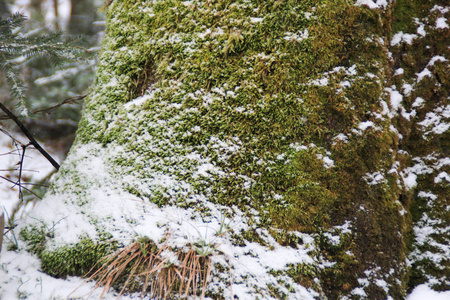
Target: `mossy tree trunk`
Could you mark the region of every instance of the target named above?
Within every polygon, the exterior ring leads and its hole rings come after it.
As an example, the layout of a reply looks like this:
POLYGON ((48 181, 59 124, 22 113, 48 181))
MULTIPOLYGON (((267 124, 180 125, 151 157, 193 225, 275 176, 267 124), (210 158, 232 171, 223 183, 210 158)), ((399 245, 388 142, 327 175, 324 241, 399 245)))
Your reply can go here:
POLYGON ((400 1, 373 9, 343 0, 301 1, 218 1, 115 1, 108 6, 107 30, 95 82, 86 105, 75 143, 45 199, 38 204, 22 235, 41 258, 46 271, 57 276, 80 275, 93 266, 100 256, 143 237, 178 254, 191 246, 212 259, 212 272, 206 295, 216 299, 253 294, 255 298, 336 299, 343 297, 377 299, 403 299, 408 289, 426 281, 438 289, 449 289, 448 229, 448 134, 445 123, 448 118, 449 78, 448 51, 449 30, 436 26, 438 18, 447 18, 449 13, 436 1, 400 1), (433 228, 433 234, 424 235, 425 228, 433 228), (401 31, 415 35, 394 35, 401 31))

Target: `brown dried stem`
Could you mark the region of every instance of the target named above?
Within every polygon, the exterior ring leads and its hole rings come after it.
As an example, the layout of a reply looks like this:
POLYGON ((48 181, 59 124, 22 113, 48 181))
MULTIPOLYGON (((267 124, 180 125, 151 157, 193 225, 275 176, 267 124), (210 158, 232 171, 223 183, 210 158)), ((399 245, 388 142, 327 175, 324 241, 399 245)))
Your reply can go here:
POLYGON ((180 249, 173 249, 164 244, 158 248, 154 244, 149 241, 145 242, 137 241, 107 257, 101 268, 89 276, 88 280, 97 280, 96 288, 103 286, 103 290, 100 297, 102 298, 106 292, 122 278, 126 277, 125 282, 121 288, 119 296, 126 292, 127 289, 134 290, 137 288, 129 285, 136 283, 142 284, 142 296, 148 294, 157 299, 168 299, 177 290, 180 297, 184 296, 186 298, 193 295, 196 296, 201 288, 200 298, 203 299, 211 270, 210 254, 206 255, 202 255, 197 253, 193 246, 186 253, 180 249), (162 256, 161 253, 166 250, 172 251, 177 254, 180 264, 172 264, 168 258, 162 256))

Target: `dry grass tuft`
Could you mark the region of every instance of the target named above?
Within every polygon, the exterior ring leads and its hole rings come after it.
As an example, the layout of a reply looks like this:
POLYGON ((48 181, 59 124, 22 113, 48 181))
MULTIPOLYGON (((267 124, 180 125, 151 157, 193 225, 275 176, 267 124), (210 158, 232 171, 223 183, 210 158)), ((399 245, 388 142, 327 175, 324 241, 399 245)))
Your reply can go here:
POLYGON ((211 272, 211 262, 210 257, 213 252, 203 253, 198 251, 199 249, 193 246, 189 248, 187 252, 182 249, 173 249, 165 244, 159 248, 154 243, 148 239, 141 239, 126 247, 104 258, 102 267, 89 276, 88 280, 97 280, 96 288, 103 286, 103 290, 100 299, 111 287, 120 288, 119 298, 124 292, 130 292, 141 291, 143 296, 149 296, 156 299, 167 299, 172 296, 177 292, 179 297, 199 296, 203 300, 208 280, 211 272), (167 255, 172 252, 173 256, 167 255))

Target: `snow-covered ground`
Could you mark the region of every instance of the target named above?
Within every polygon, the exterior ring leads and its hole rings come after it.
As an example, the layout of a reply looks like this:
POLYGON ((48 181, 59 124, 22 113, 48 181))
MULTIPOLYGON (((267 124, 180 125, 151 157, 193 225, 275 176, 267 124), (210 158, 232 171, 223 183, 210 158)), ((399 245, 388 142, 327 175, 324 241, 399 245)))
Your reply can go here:
MULTIPOLYGON (((40 262, 35 256, 30 254, 23 250, 17 251, 7 251, 8 241, 1 253, 0 284, 0 299, 7 300, 21 299, 38 300, 79 299, 99 299, 102 292, 102 288, 94 289, 96 285, 92 282, 85 283, 82 278, 74 277, 70 277, 66 279, 56 279, 44 273, 40 270, 40 262)), ((407 296, 406 300, 446 300, 450 299, 450 291, 444 292, 438 292, 431 290, 427 285, 420 285, 414 289, 412 293, 407 296)), ((117 298, 117 294, 113 292, 108 292, 102 299, 108 300, 117 299, 121 300, 134 299, 140 299, 139 295, 123 296, 117 298)))
MULTIPOLYGON (((1 257, 0 280, 0 299, 9 300, 20 299, 41 300, 74 299, 99 299, 102 292, 102 288, 95 289, 95 283, 91 282, 85 283, 82 278, 74 277, 70 277, 66 279, 56 279, 44 273, 40 270, 40 260, 34 255, 32 255, 23 250, 17 251, 7 251, 6 247, 2 250, 1 257)), ((102 299, 116 299, 117 295, 109 291, 102 299)), ((117 299, 136 299, 139 297, 123 296, 117 299)))
MULTIPOLYGON (((84 279, 75 277, 64 279, 56 279, 40 271, 40 261, 35 255, 25 252, 25 246, 20 240, 17 232, 13 229, 6 232, 4 239, 0 259, 0 299, 4 300, 25 299, 37 300, 62 299, 88 299, 86 298, 99 299, 102 289, 94 289, 95 283, 84 283, 84 279), (15 244, 19 246, 19 250, 13 251, 7 249, 15 244)), ((19 201, 19 188, 13 182, 17 182, 18 168, 21 158, 22 144, 26 145, 28 142, 26 138, 18 134, 12 134, 21 144, 15 145, 10 137, 0 131, 0 175, 12 181, 0 178, 0 206, 5 211, 6 220, 19 201)), ((27 146, 24 159, 22 176, 29 183, 37 182, 45 178, 54 171, 53 166, 37 151, 27 146)), ((47 149, 58 162, 62 161, 62 156, 47 149)), ((103 299, 116 299, 117 295, 111 292, 105 295, 103 299)), ((19 215, 24 215, 33 208, 30 204, 25 210, 21 210, 19 215)), ((136 299, 136 297, 127 296, 118 299, 136 299)), ((19 223, 20 219, 14 222, 19 223)))
MULTIPOLYGON (((18 238, 18 233, 11 229, 7 234, 4 240, 3 247, 0 258, 0 299, 6 300, 23 299, 37 300, 78 299, 99 299, 102 292, 102 288, 95 289, 95 282, 86 282, 80 277, 69 277, 65 279, 54 278, 41 271, 39 258, 29 253, 24 250, 25 246, 18 238), (16 243, 16 237, 19 250, 13 251, 7 250, 12 243, 16 243)), ((27 149, 24 164, 24 174, 30 182, 36 182, 48 176, 54 169, 47 160, 35 150, 27 149)), ((0 164, 1 176, 8 177, 13 181, 17 180, 14 175, 18 171, 4 171, 16 168, 20 158, 16 148, 11 143, 11 139, 4 134, 0 134, 0 164)), ((18 190, 12 183, 0 179, 0 205, 9 214, 18 201, 18 190)), ((432 290, 426 285, 420 285, 408 296, 406 300, 450 300, 450 291, 438 293, 432 290)), ((102 299, 138 299, 140 295, 133 295, 117 297, 117 293, 110 291, 104 295, 102 299)), ((62 160, 56 153, 52 153, 58 161, 62 160)), ((26 139, 19 137, 20 141, 26 144, 26 139)))
MULTIPOLYGON (((85 282, 82 278, 74 277, 69 277, 66 279, 56 279, 44 273, 40 270, 40 262, 36 256, 28 253, 22 249, 18 251, 7 251, 8 241, 1 252, 0 285, 0 299, 7 300, 19 299, 40 300, 77 299, 99 299, 102 292, 102 288, 95 289, 95 283, 91 282, 85 282)), ((407 296, 406 300, 446 300, 450 299, 450 291, 442 292, 438 292, 431 290, 427 285, 420 285, 414 289, 412 293, 407 296)), ((140 299, 139 295, 122 296, 118 298, 116 293, 110 291, 104 295, 103 299, 108 300, 117 299, 121 300, 134 299, 140 299)))
MULTIPOLYGON (((19 198, 19 189, 13 182, 17 182, 19 173, 19 169, 22 153, 22 145, 26 145, 30 143, 25 136, 11 132, 7 132, 0 131, 0 177, 0 201, 0 205, 6 212, 7 217, 13 209, 18 204, 19 198), (15 143, 9 134, 17 140, 15 143)), ((26 188, 31 188, 31 183, 39 182, 49 176, 54 170, 53 166, 32 146, 26 146, 25 155, 23 160, 22 179, 26 183, 22 186, 26 188)), ((58 154, 48 151, 59 163, 63 159, 58 154)))

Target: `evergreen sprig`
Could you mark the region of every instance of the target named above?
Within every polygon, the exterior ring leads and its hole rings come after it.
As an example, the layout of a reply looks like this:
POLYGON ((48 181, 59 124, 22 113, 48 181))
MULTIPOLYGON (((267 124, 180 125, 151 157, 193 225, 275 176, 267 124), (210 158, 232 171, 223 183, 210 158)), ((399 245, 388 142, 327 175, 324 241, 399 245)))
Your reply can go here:
POLYGON ((25 84, 19 75, 18 67, 23 61, 34 57, 41 56, 48 57, 54 66, 58 66, 67 60, 75 59, 85 50, 81 46, 84 40, 80 37, 75 38, 71 38, 65 41, 62 40, 62 32, 52 33, 31 37, 21 34, 20 30, 27 18, 23 13, 16 13, 4 20, 0 17, 0 69, 4 74, 7 81, 10 87, 12 97, 18 100, 18 105, 17 107, 19 115, 26 117, 29 116, 29 102, 27 101, 25 84))

